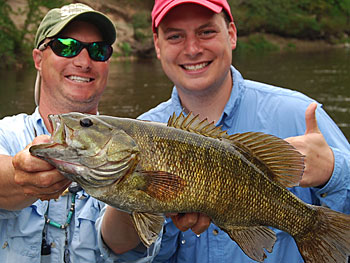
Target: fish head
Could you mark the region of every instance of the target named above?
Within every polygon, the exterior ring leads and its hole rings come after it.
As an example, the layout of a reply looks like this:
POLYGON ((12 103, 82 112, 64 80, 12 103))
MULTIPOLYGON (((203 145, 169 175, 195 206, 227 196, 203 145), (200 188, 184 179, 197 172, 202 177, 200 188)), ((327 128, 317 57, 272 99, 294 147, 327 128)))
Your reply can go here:
POLYGON ((31 154, 45 160, 54 166, 65 176, 71 180, 78 182, 83 187, 98 187, 107 186, 115 183, 134 169, 137 163, 139 150, 134 140, 122 130, 105 121, 97 115, 91 115, 79 113, 68 113, 57 115, 49 115, 49 120, 53 131, 49 142, 31 146, 29 150, 31 154))

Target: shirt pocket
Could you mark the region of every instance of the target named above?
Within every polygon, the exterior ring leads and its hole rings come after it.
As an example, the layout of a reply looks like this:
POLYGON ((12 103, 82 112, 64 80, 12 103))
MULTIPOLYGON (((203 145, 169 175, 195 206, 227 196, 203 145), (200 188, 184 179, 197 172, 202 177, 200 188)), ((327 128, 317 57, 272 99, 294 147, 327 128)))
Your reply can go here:
POLYGON ((22 210, 18 217, 8 220, 7 226, 6 237, 7 247, 4 249, 8 249, 9 254, 12 254, 12 257, 16 257, 16 254, 26 257, 39 257, 41 252, 41 247, 42 231, 44 224, 44 220, 43 215, 41 215, 36 212, 34 207, 29 207, 22 210))
POLYGON ((79 262, 91 262, 89 261, 82 261, 82 258, 88 258, 92 259, 96 262, 95 258, 99 258, 100 253, 98 246, 97 232, 95 227, 95 223, 100 213, 101 208, 97 200, 88 196, 83 200, 77 200, 76 205, 76 210, 75 225, 73 237, 71 245, 72 249, 75 254, 74 256, 80 259, 79 262))

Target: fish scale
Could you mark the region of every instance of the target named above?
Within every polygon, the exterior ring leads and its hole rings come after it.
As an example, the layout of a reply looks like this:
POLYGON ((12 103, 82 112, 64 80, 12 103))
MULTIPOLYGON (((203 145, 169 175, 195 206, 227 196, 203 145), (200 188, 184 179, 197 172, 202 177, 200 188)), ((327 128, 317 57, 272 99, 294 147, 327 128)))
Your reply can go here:
POLYGON ((32 154, 49 162, 70 179, 79 183, 88 194, 112 206, 130 213, 141 240, 146 246, 150 246, 156 239, 164 223, 163 214, 172 213, 200 212, 208 215, 214 223, 229 235, 251 259, 262 262, 266 256, 266 251, 271 253, 276 239, 275 232, 267 227, 273 227, 289 233, 295 240, 301 254, 306 262, 345 262, 350 252, 350 216, 322 207, 306 204, 285 188, 298 185, 304 169, 303 156, 285 141, 274 136, 257 132, 229 135, 218 127, 191 114, 187 115, 171 116, 167 125, 151 122, 116 117, 75 113, 49 116, 54 131, 50 143, 31 146, 29 150, 32 154))

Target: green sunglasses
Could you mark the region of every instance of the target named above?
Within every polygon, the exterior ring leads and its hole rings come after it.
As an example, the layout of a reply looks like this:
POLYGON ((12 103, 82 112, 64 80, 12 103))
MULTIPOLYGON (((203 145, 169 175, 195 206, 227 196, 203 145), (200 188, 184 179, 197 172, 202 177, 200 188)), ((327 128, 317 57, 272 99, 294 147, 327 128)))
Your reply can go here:
POLYGON ((83 48, 86 48, 91 59, 95 61, 105 61, 109 59, 113 53, 113 49, 111 45, 105 42, 96 42, 88 43, 82 42, 72 38, 55 38, 47 42, 40 45, 38 49, 42 51, 46 49, 49 45, 52 50, 57 56, 69 58, 77 56, 81 52, 83 48))

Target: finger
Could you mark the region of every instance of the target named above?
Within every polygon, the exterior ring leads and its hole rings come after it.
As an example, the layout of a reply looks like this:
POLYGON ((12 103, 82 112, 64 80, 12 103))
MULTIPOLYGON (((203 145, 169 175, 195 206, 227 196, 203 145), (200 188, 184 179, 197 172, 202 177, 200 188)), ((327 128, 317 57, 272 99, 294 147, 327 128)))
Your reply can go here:
POLYGON ((70 185, 71 181, 64 180, 59 182, 58 182, 53 185, 52 186, 43 188, 41 187, 27 186, 23 187, 23 192, 27 195, 34 196, 39 198, 39 196, 50 195, 58 195, 62 194, 65 190, 70 185))
POLYGON ((23 171, 16 171, 14 175, 14 180, 18 185, 25 186, 32 186, 40 188, 48 188, 57 183, 62 182, 60 181, 68 182, 68 178, 67 180, 58 170, 54 169, 51 169, 53 170, 40 172, 30 173, 23 171))
POLYGON ((183 232, 188 230, 189 229, 194 226, 198 219, 199 215, 199 213, 188 213, 184 214, 178 214, 177 216, 173 216, 171 217, 175 226, 181 231, 183 232))
POLYGON ((314 133, 320 133, 320 131, 318 127, 316 116, 316 112, 317 104, 316 102, 312 102, 307 108, 305 112, 306 129, 305 134, 314 133))
POLYGON ((205 231, 210 225, 211 221, 211 219, 207 216, 203 214, 199 214, 201 215, 199 216, 196 224, 191 228, 194 233, 198 235, 205 231))
POLYGON ((40 158, 32 156, 29 152, 28 147, 27 148, 21 151, 14 156, 12 160, 13 168, 14 166, 15 170, 24 171, 31 173, 31 172, 35 172, 51 170, 54 168, 52 165, 45 161, 40 159, 40 158))

